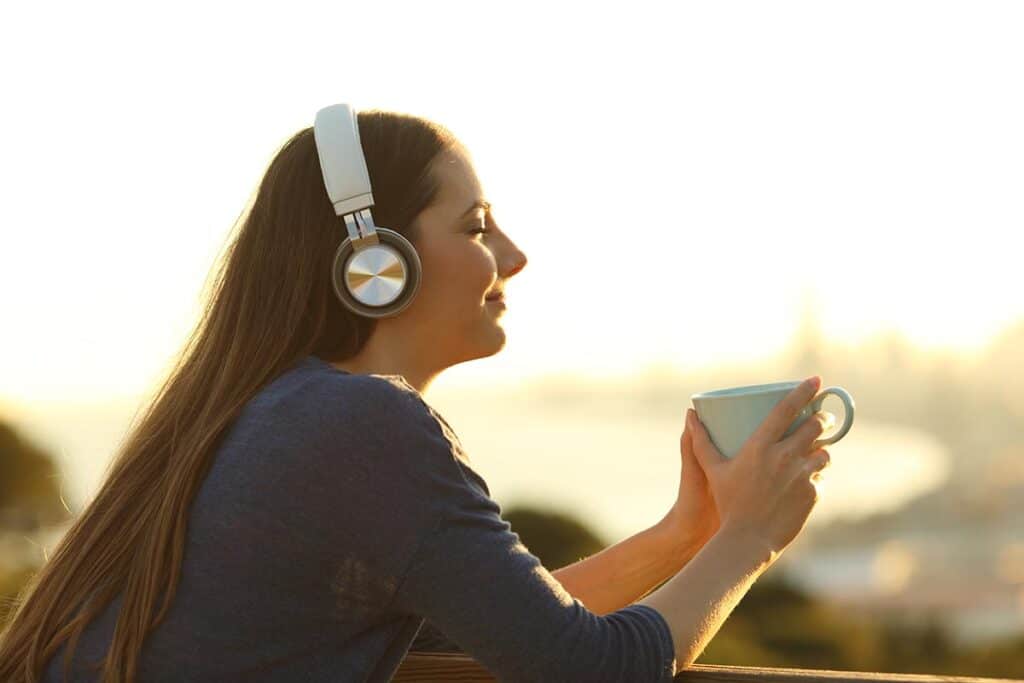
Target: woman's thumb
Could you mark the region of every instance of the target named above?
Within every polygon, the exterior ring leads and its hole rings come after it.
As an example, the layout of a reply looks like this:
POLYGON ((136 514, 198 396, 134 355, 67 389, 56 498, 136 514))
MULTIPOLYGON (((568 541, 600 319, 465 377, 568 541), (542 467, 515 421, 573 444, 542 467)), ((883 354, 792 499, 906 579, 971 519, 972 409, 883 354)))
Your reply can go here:
POLYGON ((706 430, 693 409, 688 409, 686 421, 686 428, 692 432, 693 450, 701 465, 706 471, 723 463, 728 460, 718 449, 711 440, 706 430))

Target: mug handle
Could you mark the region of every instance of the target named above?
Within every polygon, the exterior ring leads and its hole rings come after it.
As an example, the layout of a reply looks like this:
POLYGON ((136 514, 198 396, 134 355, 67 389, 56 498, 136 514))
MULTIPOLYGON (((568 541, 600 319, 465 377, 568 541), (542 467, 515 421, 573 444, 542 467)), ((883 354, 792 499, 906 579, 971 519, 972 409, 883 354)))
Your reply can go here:
POLYGON ((827 395, 831 394, 837 396, 844 404, 845 412, 843 425, 836 433, 829 437, 815 441, 809 450, 814 451, 824 446, 836 443, 845 436, 852 426, 855 410, 855 404, 851 395, 841 387, 833 386, 825 389, 812 401, 813 412, 819 412, 827 395))

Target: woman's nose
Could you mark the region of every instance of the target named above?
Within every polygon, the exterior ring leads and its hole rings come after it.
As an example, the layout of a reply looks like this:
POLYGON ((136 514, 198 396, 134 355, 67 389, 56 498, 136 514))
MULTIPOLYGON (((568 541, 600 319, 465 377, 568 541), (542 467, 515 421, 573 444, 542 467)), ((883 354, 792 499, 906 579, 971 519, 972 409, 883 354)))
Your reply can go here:
POLYGON ((504 277, 507 278, 516 274, 526 266, 527 262, 527 258, 525 254, 517 248, 513 248, 510 254, 505 257, 505 268, 504 277))

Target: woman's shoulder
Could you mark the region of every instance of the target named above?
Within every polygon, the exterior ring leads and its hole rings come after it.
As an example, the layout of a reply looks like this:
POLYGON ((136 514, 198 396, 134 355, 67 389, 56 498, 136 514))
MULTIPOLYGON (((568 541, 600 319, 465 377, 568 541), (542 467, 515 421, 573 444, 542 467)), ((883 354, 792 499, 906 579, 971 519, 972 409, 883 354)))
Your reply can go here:
POLYGON ((296 362, 265 387, 249 404, 240 423, 241 438, 250 443, 283 442, 286 447, 311 454, 326 453, 330 461, 360 464, 384 472, 393 469, 402 469, 419 476, 435 476, 441 474, 450 478, 466 478, 487 492, 489 488, 481 475, 474 470, 459 438, 448 421, 399 375, 354 374, 342 371, 316 356, 308 356, 296 362))
MULTIPOLYGON (((339 369, 312 354, 301 360, 294 367, 315 376, 319 381, 318 387, 330 393, 334 393, 341 397, 354 397, 360 399, 360 405, 365 408, 375 408, 378 415, 381 408, 388 408, 408 418, 414 415, 429 424, 435 423, 445 437, 450 439, 461 451, 461 444, 455 431, 443 415, 400 375, 380 374, 353 374, 339 369)), ((346 408, 350 405, 345 401, 346 408)))
POLYGON ((470 461, 455 431, 447 419, 400 375, 347 373, 313 354, 300 360, 282 375, 268 393, 279 410, 283 407, 274 397, 288 397, 287 403, 296 410, 304 413, 335 433, 357 431, 369 438, 375 435, 382 440, 433 446, 450 452, 465 462, 470 461))
POLYGON ((315 355, 311 354, 299 359, 284 371, 272 384, 293 385, 297 383, 308 384, 312 380, 321 386, 343 392, 361 391, 382 393, 394 395, 413 395, 419 398, 419 393, 400 375, 378 374, 357 374, 342 370, 315 355))
MULTIPOLYGON (((292 365, 261 392, 247 408, 238 428, 236 442, 272 453, 268 460, 278 466, 283 452, 288 462, 302 463, 303 469, 327 480, 359 478, 365 490, 389 490, 389 495, 457 499, 472 488, 488 497, 491 491, 483 476, 473 466, 451 424, 400 376, 345 373, 317 357, 307 357, 292 365)), ((255 455, 248 453, 247 460, 252 461, 255 455)))
POLYGON ((419 394, 399 375, 354 374, 343 371, 314 355, 308 355, 295 362, 262 388, 250 403, 253 410, 272 411, 278 415, 292 411, 314 415, 319 412, 331 413, 338 417, 363 418, 389 411, 397 416, 425 410, 419 394))

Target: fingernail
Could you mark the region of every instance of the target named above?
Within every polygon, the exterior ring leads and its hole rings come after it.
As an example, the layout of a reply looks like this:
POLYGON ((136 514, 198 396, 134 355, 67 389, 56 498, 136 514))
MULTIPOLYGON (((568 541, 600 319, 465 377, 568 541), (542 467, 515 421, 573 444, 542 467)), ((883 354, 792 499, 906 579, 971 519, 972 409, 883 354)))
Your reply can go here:
POLYGON ((806 380, 813 388, 816 392, 820 388, 821 382, 821 377, 816 375, 811 377, 806 380))
POLYGON ((693 426, 693 410, 688 408, 686 416, 686 421, 687 425, 692 426, 693 426))

